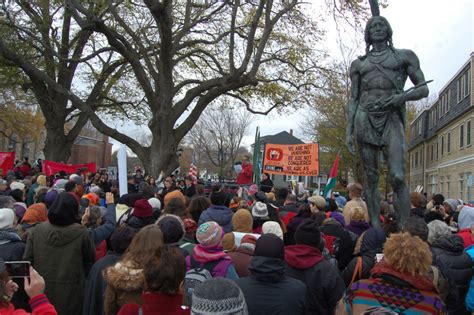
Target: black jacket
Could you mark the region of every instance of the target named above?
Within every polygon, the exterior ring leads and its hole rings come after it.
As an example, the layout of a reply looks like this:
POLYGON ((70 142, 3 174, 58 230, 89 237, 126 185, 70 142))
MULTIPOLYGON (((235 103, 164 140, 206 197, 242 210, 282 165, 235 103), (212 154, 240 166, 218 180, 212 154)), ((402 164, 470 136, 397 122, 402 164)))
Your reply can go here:
POLYGON ((248 307, 249 314, 254 315, 263 314, 267 315, 278 314, 284 315, 291 314, 296 315, 305 313, 307 297, 306 296, 306 287, 304 283, 299 280, 285 276, 285 264, 283 260, 258 256, 254 256, 250 264, 249 269, 251 276, 235 280, 237 284, 242 290, 248 307))
POLYGON ((294 245, 285 247, 285 259, 287 264, 286 275, 296 279, 300 280, 306 284, 308 293, 308 302, 306 314, 313 314, 328 315, 332 314, 338 302, 344 294, 346 287, 336 267, 328 261, 324 259, 319 249, 305 245, 294 245))
POLYGON ((194 184, 188 187, 185 187, 184 192, 183 190, 183 194, 189 198, 192 198, 196 193, 196 189, 194 184))
POLYGON ((337 261, 338 266, 339 270, 344 270, 349 263, 353 257, 355 243, 352 239, 351 234, 346 230, 337 222, 322 225, 320 229, 324 236, 326 243, 326 245, 331 253, 337 261), (331 239, 335 239, 330 242, 328 241, 331 239))
POLYGON ((468 254, 464 250, 464 243, 462 238, 456 234, 442 237, 434 242, 432 245, 432 252, 435 259, 440 261, 448 268, 448 272, 455 282, 459 292, 460 299, 464 302, 472 276, 472 262, 468 254))
POLYGON ((360 256, 362 258, 362 277, 356 276, 355 281, 363 279, 368 279, 370 276, 370 272, 374 266, 376 262, 375 255, 377 254, 375 253, 367 253, 353 258, 342 272, 342 277, 346 286, 349 286, 353 276, 356 266, 357 262, 360 256))

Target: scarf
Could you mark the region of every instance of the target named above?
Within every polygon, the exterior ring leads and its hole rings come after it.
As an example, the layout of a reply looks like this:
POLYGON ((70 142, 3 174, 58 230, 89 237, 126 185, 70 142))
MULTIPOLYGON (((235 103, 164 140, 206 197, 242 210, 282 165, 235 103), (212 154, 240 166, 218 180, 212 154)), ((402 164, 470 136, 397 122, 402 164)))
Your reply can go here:
POLYGON ((204 263, 205 263, 218 260, 223 258, 227 256, 227 254, 223 251, 223 247, 221 246, 208 247, 204 247, 200 244, 197 244, 194 248, 192 253, 194 258, 197 262, 204 263))
POLYGON ((14 228, 6 228, 1 230, 0 231, 0 245, 7 244, 7 243, 21 241, 21 239, 17 232, 14 228))
POLYGON ((432 281, 427 276, 421 275, 414 275, 416 276, 401 273, 393 268, 383 260, 376 264, 373 268, 371 272, 371 276, 378 279, 381 275, 386 274, 393 276, 404 281, 408 283, 412 286, 420 290, 424 291, 428 291, 437 293, 437 290, 432 281))

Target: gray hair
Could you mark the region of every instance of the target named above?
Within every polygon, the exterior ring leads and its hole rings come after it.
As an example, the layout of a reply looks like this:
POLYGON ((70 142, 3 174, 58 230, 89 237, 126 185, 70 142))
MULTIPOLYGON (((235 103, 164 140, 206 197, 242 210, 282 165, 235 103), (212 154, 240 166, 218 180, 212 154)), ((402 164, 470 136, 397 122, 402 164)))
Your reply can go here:
POLYGON ((0 208, 6 208, 13 209, 13 208, 15 201, 12 197, 8 196, 0 196, 0 208))
POLYGON ((450 235, 451 231, 449 227, 445 222, 438 220, 434 220, 428 224, 428 231, 429 229, 428 237, 428 241, 431 245, 432 244, 441 238, 441 237, 450 235))

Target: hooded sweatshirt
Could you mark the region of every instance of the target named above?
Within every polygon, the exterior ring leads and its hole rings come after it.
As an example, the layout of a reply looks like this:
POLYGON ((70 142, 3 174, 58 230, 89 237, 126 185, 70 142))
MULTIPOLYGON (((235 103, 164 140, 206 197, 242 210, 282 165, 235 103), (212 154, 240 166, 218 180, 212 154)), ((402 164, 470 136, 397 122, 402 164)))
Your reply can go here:
POLYGON ((202 213, 199 219, 198 226, 205 222, 214 221, 224 228, 225 233, 228 233, 232 231, 232 222, 233 211, 228 208, 224 206, 219 206, 213 205, 202 213))
POLYGON ((292 245, 285 247, 285 259, 287 266, 285 274, 290 277, 298 279, 305 283, 307 287, 307 294, 309 298, 307 307, 306 314, 332 314, 338 302, 343 295, 346 287, 337 269, 330 263, 324 259, 319 249, 306 245, 292 245))

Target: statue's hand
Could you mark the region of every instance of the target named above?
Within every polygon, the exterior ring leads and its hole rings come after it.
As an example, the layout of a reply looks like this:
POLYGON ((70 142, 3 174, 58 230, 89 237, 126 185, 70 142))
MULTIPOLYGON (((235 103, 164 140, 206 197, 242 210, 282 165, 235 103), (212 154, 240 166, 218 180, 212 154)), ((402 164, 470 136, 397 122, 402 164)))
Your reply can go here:
POLYGON ((400 107, 406 102, 405 95, 404 93, 399 93, 401 94, 395 94, 389 97, 383 107, 384 110, 396 109, 400 107))
POLYGON ((356 152, 352 136, 350 135, 346 137, 346 143, 348 150, 351 155, 355 155, 356 153, 356 152))

